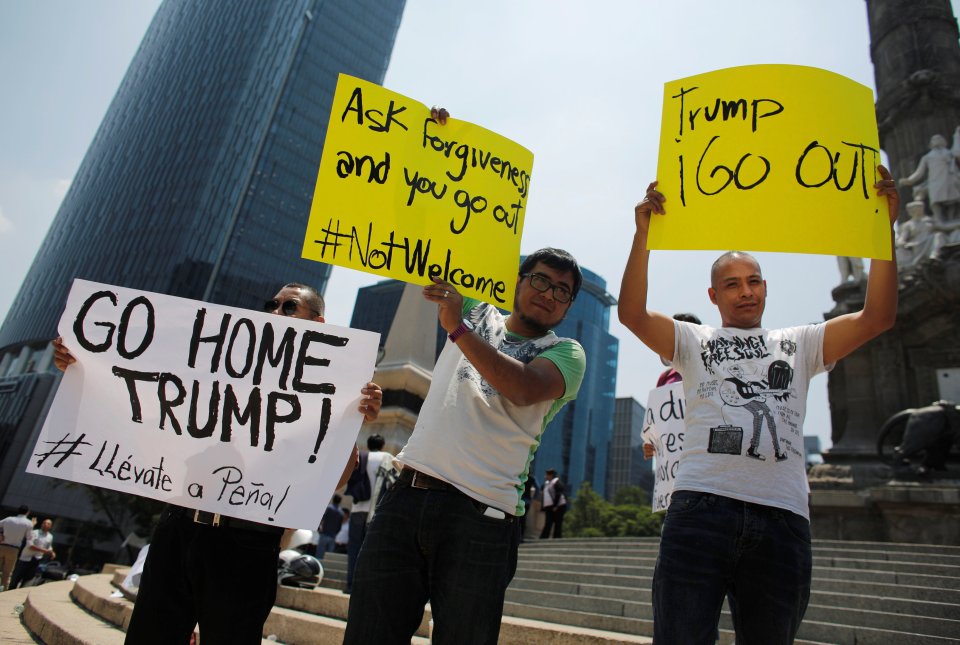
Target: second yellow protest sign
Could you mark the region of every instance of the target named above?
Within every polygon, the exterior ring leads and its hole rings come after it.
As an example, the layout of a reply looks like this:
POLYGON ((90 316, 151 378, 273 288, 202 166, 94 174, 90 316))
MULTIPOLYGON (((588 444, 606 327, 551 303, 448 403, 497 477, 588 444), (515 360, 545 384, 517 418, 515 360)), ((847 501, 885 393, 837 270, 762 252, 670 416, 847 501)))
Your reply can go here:
POLYGON ((665 84, 658 169, 659 190, 667 197, 667 217, 653 217, 647 242, 650 249, 746 250, 812 253, 890 259, 891 241, 886 200, 876 196, 877 166, 880 161, 878 135, 871 89, 844 77, 821 69, 789 65, 756 65, 719 70, 665 84))
POLYGON ((455 284, 460 292, 506 309, 512 308, 521 239, 533 160, 532 153, 514 142, 481 127, 451 117, 445 126, 434 121, 427 106, 371 83, 341 73, 334 99, 302 254, 306 258, 425 285, 433 275, 455 284))

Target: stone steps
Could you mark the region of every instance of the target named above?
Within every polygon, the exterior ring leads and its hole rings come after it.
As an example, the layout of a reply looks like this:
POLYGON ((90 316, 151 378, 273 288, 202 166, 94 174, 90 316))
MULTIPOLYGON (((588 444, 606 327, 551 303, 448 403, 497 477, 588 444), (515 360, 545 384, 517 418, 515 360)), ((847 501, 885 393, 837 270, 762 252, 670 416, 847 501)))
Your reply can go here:
POLYGON ((125 633, 113 624, 109 623, 90 613, 72 600, 70 592, 74 585, 73 581, 60 581, 29 588, 22 619, 27 628, 45 645, 123 645, 125 633))
MULTIPOLYGON (((925 545, 855 542, 815 541, 813 581, 810 604, 799 637, 803 642, 840 643, 846 644, 889 643, 910 645, 926 643, 960 643, 960 548, 925 545)), ((521 549, 517 573, 507 593, 505 615, 558 622, 616 632, 652 635, 651 583, 658 546, 658 538, 541 541, 525 543, 521 549)), ((345 573, 345 557, 331 553, 325 561, 325 587, 340 589, 345 573)), ((721 641, 734 639, 729 615, 725 610, 721 623, 721 641)))
MULTIPOLYGON (((75 582, 63 581, 0 595, 0 643, 58 645, 121 645, 132 610, 132 601, 115 591, 126 573, 122 571, 84 576, 75 582), (23 623, 14 612, 14 606, 24 604, 23 623)), ((336 590, 327 589, 307 590, 280 587, 278 591, 277 603, 264 627, 264 633, 276 635, 277 641, 262 640, 265 645, 274 641, 291 645, 333 645, 341 643, 345 626, 349 597, 336 590)), ((581 645, 650 644, 650 638, 574 626, 550 624, 525 618, 509 617, 503 620, 500 645, 581 645)), ((431 615, 428 604, 420 629, 412 641, 413 645, 428 645, 428 622, 431 615)))
MULTIPOLYGON (((811 601, 796 645, 960 645, 960 548, 874 543, 817 542, 814 547, 815 563, 811 601)), ((652 632, 651 581, 658 543, 656 539, 571 540, 527 542, 521 549, 517 573, 507 593, 500 644, 609 645, 616 643, 649 643, 652 632)), ((63 645, 120 644, 133 606, 129 598, 113 596, 125 572, 81 577, 75 584, 66 581, 0 594, 0 643, 63 645), (22 622, 13 611, 18 603, 24 604, 22 622)), ((328 554, 323 561, 325 573, 321 589, 304 590, 281 587, 264 633, 276 635, 281 643, 308 645, 341 642, 350 597, 341 593, 347 562, 342 554, 328 554)), ((735 640, 728 611, 721 615, 720 645, 729 645, 735 640)), ((427 643, 427 624, 431 615, 429 604, 414 642, 420 645, 427 643)))
POLYGON ((36 645, 36 641, 21 620, 21 614, 30 588, 0 592, 0 643, 7 645, 36 645))

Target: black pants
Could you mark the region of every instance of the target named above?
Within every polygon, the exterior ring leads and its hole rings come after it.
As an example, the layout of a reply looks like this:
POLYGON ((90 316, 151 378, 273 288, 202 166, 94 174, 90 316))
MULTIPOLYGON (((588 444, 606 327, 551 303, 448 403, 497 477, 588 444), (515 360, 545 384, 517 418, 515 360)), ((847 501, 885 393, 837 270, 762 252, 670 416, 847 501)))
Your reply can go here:
POLYGON ((346 593, 351 593, 352 589, 354 573, 358 556, 367 532, 367 524, 368 512, 353 512, 349 518, 349 538, 347 548, 347 568, 346 593))
POLYGON ((199 623, 204 645, 260 645, 263 625, 271 610, 276 596, 279 544, 282 529, 274 527, 256 529, 226 526, 216 527, 194 523, 191 512, 171 506, 164 514, 154 534, 144 566, 140 587, 125 641, 126 645, 187 645, 195 625, 199 623))
POLYGON ((41 562, 40 558, 32 558, 30 561, 20 560, 16 563, 13 574, 11 578, 10 589, 15 589, 23 586, 23 584, 33 579, 41 562))
POLYGON ((563 517, 566 511, 566 505, 558 506, 546 507, 542 510, 546 513, 545 524, 540 536, 541 539, 550 538, 551 529, 553 529, 553 538, 562 538, 562 529, 563 517))

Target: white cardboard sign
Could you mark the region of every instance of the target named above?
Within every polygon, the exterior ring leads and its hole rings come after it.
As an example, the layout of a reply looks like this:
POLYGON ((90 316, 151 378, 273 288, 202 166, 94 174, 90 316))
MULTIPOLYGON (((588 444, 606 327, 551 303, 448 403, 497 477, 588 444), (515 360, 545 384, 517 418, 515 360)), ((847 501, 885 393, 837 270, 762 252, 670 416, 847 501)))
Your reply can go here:
POLYGON ((326 499, 330 497, 348 459, 363 420, 358 408, 362 387, 372 378, 379 339, 376 333, 79 280, 74 281, 58 330, 77 361, 66 370, 27 468, 31 472, 135 494, 191 508, 289 528, 319 525, 326 499))
POLYGON ((648 399, 644 426, 642 433, 645 443, 652 443, 655 449, 655 480, 652 503, 653 512, 666 511, 669 505, 676 475, 678 470, 685 430, 684 419, 685 403, 682 383, 676 382, 651 390, 648 399))

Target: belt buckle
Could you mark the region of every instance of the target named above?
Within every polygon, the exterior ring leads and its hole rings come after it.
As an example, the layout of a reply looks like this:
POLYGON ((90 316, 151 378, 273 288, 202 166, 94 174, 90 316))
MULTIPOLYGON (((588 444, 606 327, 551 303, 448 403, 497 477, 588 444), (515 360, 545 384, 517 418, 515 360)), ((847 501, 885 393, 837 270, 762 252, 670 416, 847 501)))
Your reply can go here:
POLYGON ((209 525, 215 527, 220 527, 221 515, 218 513, 211 513, 212 519, 210 522, 206 522, 201 519, 201 515, 202 511, 196 509, 193 516, 193 521, 198 524, 205 525, 209 525))
POLYGON ((414 471, 411 482, 411 487, 414 488, 424 490, 429 490, 430 488, 427 484, 418 485, 418 477, 422 474, 418 471, 414 471))

